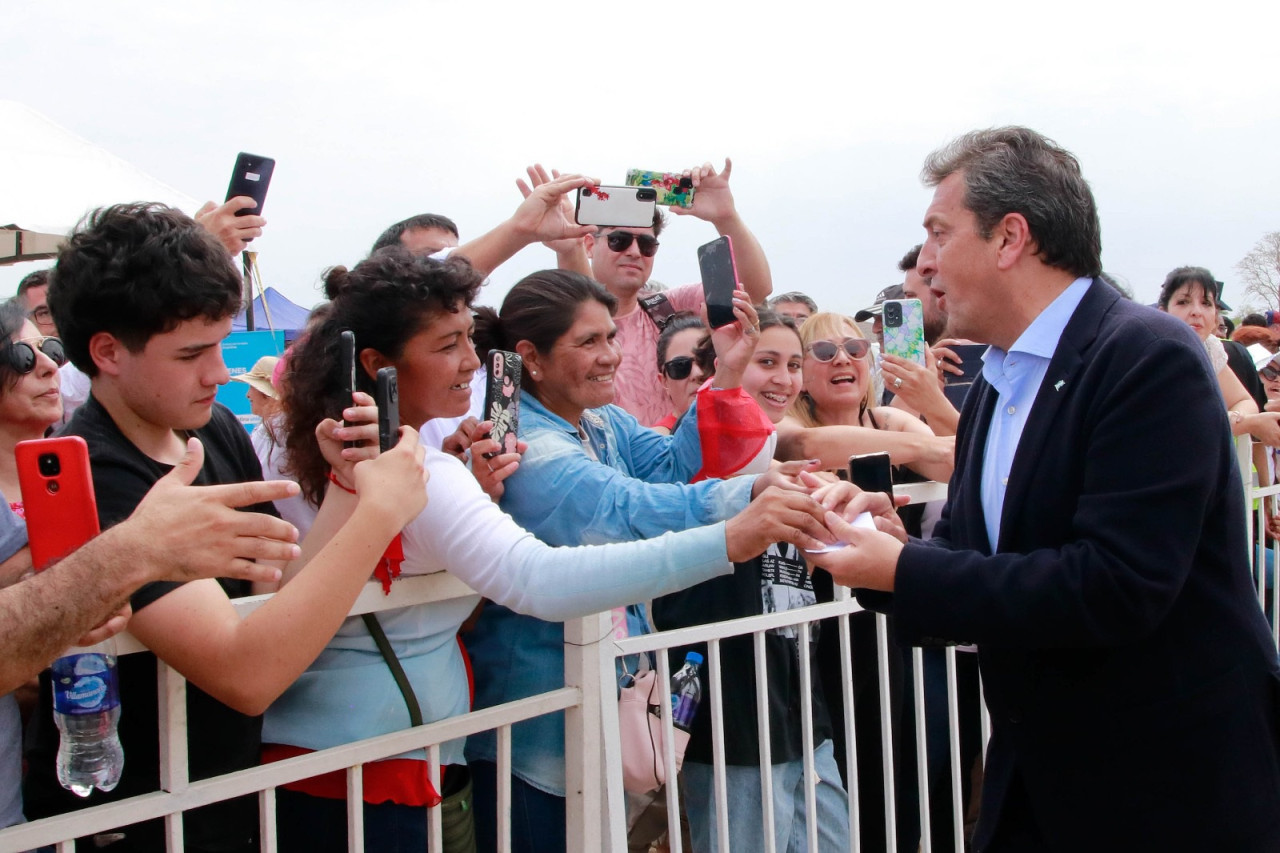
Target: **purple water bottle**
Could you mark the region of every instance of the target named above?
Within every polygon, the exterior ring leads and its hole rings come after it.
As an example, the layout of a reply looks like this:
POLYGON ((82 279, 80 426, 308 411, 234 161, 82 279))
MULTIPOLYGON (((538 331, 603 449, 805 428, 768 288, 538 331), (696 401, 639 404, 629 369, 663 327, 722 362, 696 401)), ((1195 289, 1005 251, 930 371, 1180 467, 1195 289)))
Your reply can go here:
POLYGON ((673 726, 687 732, 691 730, 702 696, 702 691, 699 675, 699 668, 703 661, 702 655, 697 652, 688 652, 683 667, 673 676, 671 690, 673 726))

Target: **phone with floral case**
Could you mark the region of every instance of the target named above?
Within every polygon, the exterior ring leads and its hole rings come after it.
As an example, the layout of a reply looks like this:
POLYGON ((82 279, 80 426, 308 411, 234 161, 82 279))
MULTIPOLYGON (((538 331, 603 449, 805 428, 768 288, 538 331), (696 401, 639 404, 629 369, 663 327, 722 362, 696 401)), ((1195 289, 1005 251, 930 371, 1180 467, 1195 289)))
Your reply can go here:
POLYGON ((917 299, 896 299, 885 301, 882 318, 884 347, 885 354, 890 354, 921 365, 926 363, 923 313, 922 302, 917 299))
POLYGON ((522 373, 522 359, 516 352, 494 350, 489 353, 486 365, 487 379, 483 418, 494 423, 489 437, 500 443, 502 453, 515 452, 517 447, 520 389, 522 373))
POLYGON ((693 205, 694 190, 692 178, 679 172, 665 172, 635 169, 629 169, 625 181, 628 186, 653 188, 657 191, 656 204, 689 208, 693 205))

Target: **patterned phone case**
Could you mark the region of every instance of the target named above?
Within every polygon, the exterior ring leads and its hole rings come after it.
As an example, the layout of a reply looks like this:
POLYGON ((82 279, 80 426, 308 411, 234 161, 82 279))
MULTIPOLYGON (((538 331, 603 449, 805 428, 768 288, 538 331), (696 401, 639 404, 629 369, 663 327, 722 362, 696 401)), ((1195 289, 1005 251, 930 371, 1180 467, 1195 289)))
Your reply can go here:
POLYGON ((663 172, 635 169, 630 169, 627 173, 625 183, 629 186, 654 188, 657 192, 656 204, 689 208, 693 205, 694 189, 691 179, 679 173, 663 172))
POLYGON ((518 433, 519 409, 519 395, 522 373, 522 358, 514 352, 495 350, 490 352, 487 365, 487 380, 484 410, 484 419, 492 421, 493 427, 490 436, 502 446, 501 452, 515 452, 518 433))
POLYGON ((922 365, 926 364, 922 302, 917 299, 885 300, 882 320, 885 352, 922 365), (891 305, 901 306, 896 313, 891 309, 891 305))

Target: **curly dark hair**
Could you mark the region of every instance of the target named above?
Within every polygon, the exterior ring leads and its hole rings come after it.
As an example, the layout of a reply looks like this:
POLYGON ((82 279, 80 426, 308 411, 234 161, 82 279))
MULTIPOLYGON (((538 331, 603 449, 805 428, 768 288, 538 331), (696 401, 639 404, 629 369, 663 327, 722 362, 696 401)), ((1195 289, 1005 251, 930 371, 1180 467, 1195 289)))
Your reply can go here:
POLYGON ((89 341, 96 333, 105 332, 120 340, 131 352, 140 352, 152 336, 174 330, 180 323, 199 317, 217 320, 233 315, 240 309, 243 281, 226 250, 211 233, 179 210, 157 203, 131 203, 99 208, 83 218, 59 252, 48 291, 48 306, 72 364, 91 377, 98 372, 89 353, 89 341))
MULTIPOLYGON (((295 347, 283 396, 288 470, 300 483, 304 498, 318 506, 325 492, 328 467, 313 436, 315 428, 325 417, 336 417, 351 401, 344 398, 340 345, 341 331, 350 330, 355 336, 358 351, 372 349, 394 362, 403 356, 406 344, 442 313, 468 311, 484 280, 465 258, 454 255, 443 261, 414 255, 404 248, 394 246, 377 252, 350 270, 340 266, 325 272, 325 290, 333 297, 327 314, 295 347)), ((376 380, 363 369, 357 369, 357 389, 373 395, 376 380)))
POLYGON ((181 323, 199 317, 215 320, 236 314, 240 307, 243 282, 225 249, 212 234, 181 211, 158 203, 132 203, 99 208, 83 218, 57 256, 48 293, 48 305, 71 362, 86 374, 94 377, 98 371, 89 354, 89 339, 104 331, 119 339, 131 352, 141 351, 152 336, 170 331, 181 323))

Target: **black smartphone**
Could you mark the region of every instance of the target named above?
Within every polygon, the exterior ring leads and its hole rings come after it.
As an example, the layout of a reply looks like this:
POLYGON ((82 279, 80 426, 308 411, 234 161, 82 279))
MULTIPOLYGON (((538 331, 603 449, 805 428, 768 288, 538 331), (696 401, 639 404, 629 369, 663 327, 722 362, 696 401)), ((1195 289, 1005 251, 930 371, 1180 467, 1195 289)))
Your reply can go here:
MULTIPOLYGON (((488 355, 486 363, 487 382, 484 409, 484 419, 494 423, 489 436, 501 445, 503 453, 515 452, 518 432, 519 408, 519 395, 522 373, 522 359, 516 352, 493 350, 488 355)), ((486 458, 491 458, 495 454, 485 454, 486 458)))
POLYGON ((388 451, 397 443, 400 424, 397 373, 394 367, 380 368, 377 374, 375 395, 378 411, 379 445, 382 452, 388 451))
POLYGON ((241 152, 237 158, 227 193, 226 200, 239 196, 246 196, 255 200, 256 207, 238 210, 236 215, 261 215, 275 163, 273 158, 241 152))
POLYGON ((970 387, 982 370, 983 365, 982 356, 988 347, 984 344, 959 344, 950 347, 961 359, 960 369, 964 372, 959 375, 944 370, 942 374, 944 382, 944 394, 956 409, 961 409, 970 387))
MULTIPOLYGON (((355 337, 353 332, 344 329, 340 335, 340 368, 342 373, 343 389, 343 409, 353 404, 353 393, 357 388, 355 337)), ((351 441, 345 441, 344 446, 349 448, 357 446, 357 442, 351 441)), ((338 418, 341 420, 341 410, 338 418)))
POLYGON ((698 258, 707 310, 708 322, 713 329, 735 322, 732 303, 733 294, 738 285, 738 276, 731 238, 726 234, 698 248, 698 258))
POLYGON ((865 454, 857 454, 849 457, 849 480, 865 492, 882 492, 892 499, 894 495, 889 452, 877 452, 865 454))

